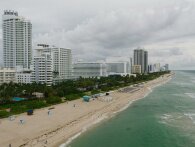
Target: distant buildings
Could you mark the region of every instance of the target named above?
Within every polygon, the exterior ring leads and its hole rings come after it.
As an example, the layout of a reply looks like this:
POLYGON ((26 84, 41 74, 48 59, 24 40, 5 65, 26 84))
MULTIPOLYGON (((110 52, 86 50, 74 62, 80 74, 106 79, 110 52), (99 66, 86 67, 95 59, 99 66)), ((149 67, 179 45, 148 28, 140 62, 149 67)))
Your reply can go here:
POLYGON ((107 76, 107 72, 106 65, 104 62, 76 62, 78 63, 74 63, 73 66, 73 70, 74 78, 78 78, 81 77, 85 78, 96 77, 103 77, 107 76))
POLYGON ((134 64, 132 68, 132 72, 135 73, 141 74, 146 73, 151 73, 163 71, 168 71, 169 69, 169 65, 167 64, 161 67, 161 64, 160 63, 150 64, 148 66, 148 52, 146 50, 140 49, 135 49, 134 52, 134 64), (140 69, 141 67, 141 71, 140 73, 140 69))
POLYGON ((106 62, 105 60, 107 67, 107 71, 108 75, 119 75, 123 76, 129 74, 131 74, 131 67, 130 58, 122 57, 110 57, 106 58, 106 62))
POLYGON ((163 71, 169 71, 169 66, 170 65, 166 64, 163 66, 160 65, 160 63, 154 63, 156 64, 152 64, 148 65, 148 69, 149 73, 151 73, 163 71))
POLYGON ((11 68, 0 68, 0 85, 4 83, 8 83, 12 82, 15 83, 16 81, 15 75, 16 73, 15 69, 11 68))
POLYGON ((75 78, 84 77, 84 78, 93 77, 105 77, 111 75, 118 75, 125 76, 129 74, 131 74, 131 69, 130 58, 122 57, 107 57, 105 61, 93 62, 78 62, 73 65, 73 73, 75 78))
POLYGON ((81 77, 87 78, 92 77, 105 77, 111 75, 119 75, 124 76, 129 75, 133 73, 140 74, 144 74, 149 73, 169 70, 169 65, 167 64, 162 67, 161 68, 160 63, 152 64, 148 66, 148 51, 141 49, 134 49, 134 59, 125 57, 107 57, 105 61, 93 62, 80 62, 74 63, 74 67, 72 64, 72 54, 71 49, 55 47, 56 46, 50 46, 46 44, 38 44, 36 48, 36 55, 32 57, 32 25, 30 21, 20 16, 18 16, 18 12, 5 10, 3 16, 3 22, 2 26, 3 34, 3 56, 4 68, 0 68, 0 84, 5 83, 14 82, 21 83, 25 83, 25 84, 34 82, 44 84, 51 85, 65 80, 78 78, 81 77))
POLYGON ((3 25, 2 23, 3 29, 3 55, 4 67, 11 68, 16 68, 16 66, 21 66, 25 68, 30 68, 31 61, 32 57, 32 25, 30 21, 20 16, 18 16, 18 13, 14 11, 4 11, 3 20, 3 25))
POLYGON ((142 49, 135 49, 134 52, 134 65, 140 65, 141 67, 141 73, 147 73, 148 71, 148 52, 142 49))
POLYGON ((154 67, 154 72, 160 72, 161 68, 161 67, 160 63, 155 63, 153 69, 154 67))
POLYGON ((153 64, 149 64, 148 67, 148 71, 149 73, 153 73, 154 71, 154 65, 153 64))
POLYGON ((165 64, 165 65, 164 68, 165 66, 165 71, 169 71, 169 64, 165 64))
POLYGON ((142 73, 141 69, 141 65, 133 65, 132 70, 133 73, 136 74, 141 74, 142 73))
POLYGON ((166 64, 165 65, 161 67, 161 71, 169 71, 169 66, 170 65, 166 64))

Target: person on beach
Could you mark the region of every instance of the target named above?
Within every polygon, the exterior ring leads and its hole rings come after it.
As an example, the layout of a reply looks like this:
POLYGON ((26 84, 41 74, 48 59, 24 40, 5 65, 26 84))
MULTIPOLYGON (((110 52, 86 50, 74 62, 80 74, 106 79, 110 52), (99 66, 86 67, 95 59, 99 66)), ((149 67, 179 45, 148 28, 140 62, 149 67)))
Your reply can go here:
POLYGON ((21 124, 24 124, 24 120, 22 118, 20 121, 21 124))
POLYGON ((73 106, 74 107, 76 107, 75 103, 73 106))
POLYGON ((48 116, 52 115, 51 114, 51 110, 48 110, 48 116))
POLYGON ((43 143, 45 143, 44 146, 45 147, 47 147, 47 140, 43 143))

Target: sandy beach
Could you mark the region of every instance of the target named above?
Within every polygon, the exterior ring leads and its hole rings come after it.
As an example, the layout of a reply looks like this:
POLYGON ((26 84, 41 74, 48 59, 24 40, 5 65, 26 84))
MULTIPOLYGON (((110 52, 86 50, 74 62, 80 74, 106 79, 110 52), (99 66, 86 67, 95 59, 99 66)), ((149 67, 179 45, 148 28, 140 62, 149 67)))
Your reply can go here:
POLYGON ((104 118, 108 118, 127 107, 131 103, 136 100, 143 98, 153 90, 151 89, 166 82, 171 79, 172 75, 167 75, 140 85, 133 88, 118 90, 111 92, 109 96, 113 99, 111 101, 107 101, 101 100, 105 98, 94 99, 89 102, 85 102, 81 99, 53 106, 56 107, 50 111, 50 115, 48 115, 48 107, 34 111, 34 115, 28 117, 27 114, 21 114, 16 116, 15 120, 11 121, 8 118, 4 119, 0 119, 0 147, 8 147, 10 143, 12 147, 56 147, 63 143, 80 132, 85 131, 89 127, 93 126, 95 122, 103 120, 104 118), (22 125, 20 122, 21 119, 25 121, 22 125))

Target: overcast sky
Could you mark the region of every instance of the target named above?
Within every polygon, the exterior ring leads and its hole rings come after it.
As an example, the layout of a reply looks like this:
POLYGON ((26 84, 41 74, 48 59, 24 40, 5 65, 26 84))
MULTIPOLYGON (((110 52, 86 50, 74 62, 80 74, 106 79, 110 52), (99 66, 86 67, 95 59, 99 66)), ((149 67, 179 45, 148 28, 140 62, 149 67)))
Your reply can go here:
MULTIPOLYGON (((19 15, 23 16, 32 21, 33 29, 33 45, 40 43, 45 43, 61 47, 72 49, 74 59, 98 60, 103 59, 107 56, 132 56, 133 50, 138 47, 143 47, 149 51, 149 62, 152 63, 158 62, 165 63, 169 63, 172 69, 195 69, 195 0, 70 0, 0 0, 0 8, 2 15, 4 10, 13 10, 18 11, 19 15)), ((2 60, 2 29, 0 29, 0 54, 2 60)), ((1 24, 3 19, 1 17, 0 22, 1 24)))

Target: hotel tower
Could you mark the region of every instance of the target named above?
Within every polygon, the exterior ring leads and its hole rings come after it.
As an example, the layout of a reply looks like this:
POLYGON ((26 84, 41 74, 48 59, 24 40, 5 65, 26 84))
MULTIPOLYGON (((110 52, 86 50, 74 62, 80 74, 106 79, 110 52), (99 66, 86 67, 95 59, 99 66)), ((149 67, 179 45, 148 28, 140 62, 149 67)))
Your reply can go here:
POLYGON ((9 68, 16 68, 16 66, 20 66, 24 68, 30 68, 31 61, 32 57, 32 25, 30 21, 20 16, 18 16, 18 12, 5 10, 3 16, 3 21, 2 25, 3 31, 3 55, 4 67, 9 68))
POLYGON ((148 71, 148 52, 142 49, 135 49, 134 52, 134 65, 140 65, 141 67, 141 73, 147 73, 148 71))

